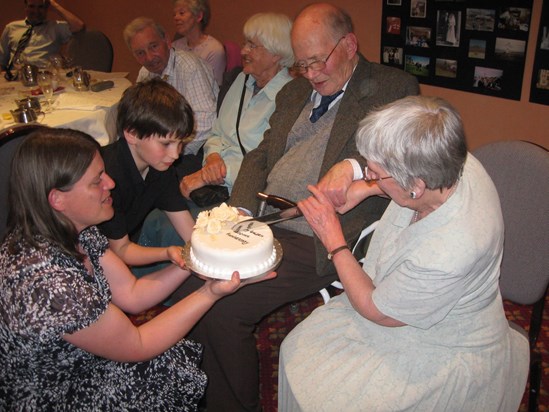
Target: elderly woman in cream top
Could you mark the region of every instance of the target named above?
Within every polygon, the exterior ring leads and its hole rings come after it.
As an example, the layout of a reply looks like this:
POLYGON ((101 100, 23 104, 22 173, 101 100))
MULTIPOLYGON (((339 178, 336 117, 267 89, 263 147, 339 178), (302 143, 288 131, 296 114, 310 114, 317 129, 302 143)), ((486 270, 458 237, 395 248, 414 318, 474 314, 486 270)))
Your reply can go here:
POLYGON ((289 334, 281 348, 279 376, 279 411, 391 411, 398 410, 445 411, 517 411, 528 375, 529 348, 526 338, 510 328, 506 320, 498 285, 499 269, 503 251, 503 221, 497 192, 490 178, 477 159, 467 152, 461 118, 449 104, 438 98, 415 96, 402 99, 370 113, 362 122, 357 133, 357 148, 368 162, 364 175, 350 166, 341 193, 322 191, 325 181, 310 189, 314 196, 298 204, 307 220, 332 257, 345 292, 315 311, 289 334), (348 250, 333 204, 342 214, 371 194, 384 194, 392 199, 371 240, 363 268, 348 250))

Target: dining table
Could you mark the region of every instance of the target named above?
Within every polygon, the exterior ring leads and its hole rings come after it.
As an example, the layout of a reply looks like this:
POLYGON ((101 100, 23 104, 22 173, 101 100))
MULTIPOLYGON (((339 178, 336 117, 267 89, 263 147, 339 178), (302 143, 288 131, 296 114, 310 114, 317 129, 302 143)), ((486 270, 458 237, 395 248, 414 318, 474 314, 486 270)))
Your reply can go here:
POLYGON ((116 126, 117 105, 123 93, 132 84, 127 78, 128 73, 120 72, 101 72, 89 70, 90 87, 100 82, 111 81, 113 87, 100 91, 92 91, 92 87, 84 92, 76 90, 70 77, 63 76, 59 78, 50 109, 48 103, 42 95, 38 86, 25 87, 20 81, 7 81, 1 75, 0 86, 0 131, 17 124, 11 112, 18 108, 17 101, 29 96, 38 96, 41 104, 41 110, 38 114, 36 122, 52 127, 69 128, 85 132, 95 138, 101 145, 105 145, 117 139, 116 126))

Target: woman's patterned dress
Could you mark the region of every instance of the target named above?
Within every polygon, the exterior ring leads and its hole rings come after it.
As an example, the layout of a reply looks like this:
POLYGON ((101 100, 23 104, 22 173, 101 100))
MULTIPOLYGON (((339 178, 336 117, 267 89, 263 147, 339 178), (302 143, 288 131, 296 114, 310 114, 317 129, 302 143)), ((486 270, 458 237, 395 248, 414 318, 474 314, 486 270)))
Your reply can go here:
POLYGON ((198 367, 201 351, 201 345, 184 339, 166 352, 150 361, 135 363, 117 362, 96 356, 69 343, 62 338, 63 334, 70 334, 87 327, 98 320, 112 299, 108 282, 99 263, 99 259, 108 247, 108 241, 94 226, 80 233, 80 242, 93 267, 94 275, 90 276, 83 264, 42 238, 37 237, 39 249, 20 241, 8 248, 12 235, 8 236, 0 248, 0 410, 131 411, 195 411, 206 387, 206 376, 198 367))

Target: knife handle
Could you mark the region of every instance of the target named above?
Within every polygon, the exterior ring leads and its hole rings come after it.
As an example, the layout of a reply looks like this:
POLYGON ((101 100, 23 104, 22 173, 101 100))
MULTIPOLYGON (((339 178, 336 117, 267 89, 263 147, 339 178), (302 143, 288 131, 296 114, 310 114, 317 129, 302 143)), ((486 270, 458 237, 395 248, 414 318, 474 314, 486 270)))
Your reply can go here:
POLYGON ((298 205, 294 202, 280 196, 272 195, 265 194, 261 192, 258 192, 257 196, 263 201, 270 206, 275 207, 282 210, 297 206, 298 205))

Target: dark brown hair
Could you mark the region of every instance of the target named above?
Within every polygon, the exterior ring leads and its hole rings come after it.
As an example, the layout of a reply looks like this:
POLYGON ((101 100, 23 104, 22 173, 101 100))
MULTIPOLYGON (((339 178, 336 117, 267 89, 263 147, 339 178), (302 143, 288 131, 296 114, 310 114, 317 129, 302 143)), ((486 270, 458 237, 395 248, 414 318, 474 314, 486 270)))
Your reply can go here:
POLYGON ((78 258, 82 255, 77 249, 78 233, 72 222, 61 213, 54 210, 49 203, 48 196, 51 190, 56 189, 64 191, 70 190, 73 186, 85 173, 99 150, 99 144, 91 137, 83 132, 67 129, 54 129, 44 128, 29 135, 19 147, 12 160, 9 190, 10 211, 8 221, 8 229, 14 231, 13 246, 19 238, 38 248, 36 234, 60 247, 64 251, 78 258))
POLYGON ((154 78, 147 81, 138 83, 126 89, 118 105, 117 126, 118 137, 122 136, 124 131, 129 131, 135 134, 140 139, 156 135, 163 137, 173 135, 178 138, 182 139, 191 135, 194 127, 194 121, 192 109, 185 99, 173 86, 158 78, 154 78))

